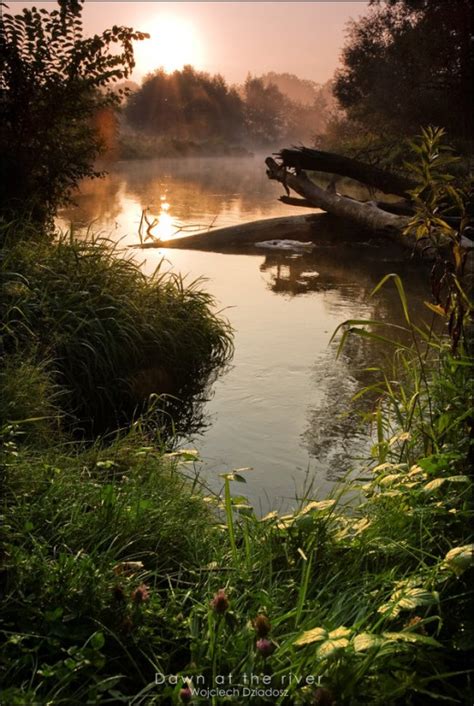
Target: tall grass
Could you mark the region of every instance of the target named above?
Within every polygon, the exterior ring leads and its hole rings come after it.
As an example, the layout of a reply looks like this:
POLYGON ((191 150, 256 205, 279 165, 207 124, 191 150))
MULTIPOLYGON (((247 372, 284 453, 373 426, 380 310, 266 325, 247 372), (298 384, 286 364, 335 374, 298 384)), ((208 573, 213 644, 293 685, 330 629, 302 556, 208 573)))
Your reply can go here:
POLYGON ((5 354, 13 357, 27 350, 42 366, 45 359, 52 362, 49 371, 55 382, 63 388, 62 409, 67 418, 96 433, 125 424, 137 410, 142 413, 150 393, 167 393, 180 397, 203 388, 210 373, 223 366, 232 353, 231 334, 228 324, 214 313, 212 297, 203 291, 199 281, 186 284, 178 274, 166 274, 158 268, 152 277, 146 277, 133 259, 117 251, 117 247, 105 239, 80 241, 64 235, 53 243, 27 240, 5 249, 3 259, 2 338, 5 354))

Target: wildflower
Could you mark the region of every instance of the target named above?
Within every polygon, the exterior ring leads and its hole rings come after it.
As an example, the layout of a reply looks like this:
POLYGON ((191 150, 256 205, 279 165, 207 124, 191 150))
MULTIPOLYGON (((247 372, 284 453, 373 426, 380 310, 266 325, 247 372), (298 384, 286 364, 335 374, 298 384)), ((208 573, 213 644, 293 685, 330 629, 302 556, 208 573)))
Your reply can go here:
POLYGON ((224 589, 219 589, 215 595, 211 602, 211 606, 217 614, 224 614, 228 610, 229 606, 229 602, 227 594, 225 593, 224 589))
POLYGON ((180 698, 183 703, 190 703, 192 699, 192 693, 191 689, 188 685, 180 689, 179 694, 180 698))
POLYGON ((149 588, 145 583, 141 584, 132 592, 131 596, 134 603, 140 604, 149 600, 150 596, 149 588))
POLYGON ((271 629, 271 624, 267 616, 263 614, 259 614, 253 621, 253 626, 256 632, 258 637, 261 638, 267 637, 271 629))
POLYGON ((256 643, 256 649, 262 656, 265 659, 271 655, 274 651, 275 647, 274 643, 269 640, 265 638, 260 638, 256 643))

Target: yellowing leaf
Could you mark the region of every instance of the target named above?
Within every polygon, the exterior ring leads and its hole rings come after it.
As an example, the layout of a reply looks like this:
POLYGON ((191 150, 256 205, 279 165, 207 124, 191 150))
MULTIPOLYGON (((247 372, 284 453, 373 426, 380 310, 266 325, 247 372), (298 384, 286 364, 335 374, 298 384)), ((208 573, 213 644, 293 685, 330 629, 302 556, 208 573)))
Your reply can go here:
POLYGON ((453 571, 458 576, 459 576, 474 563, 474 544, 461 546, 452 548, 446 555, 444 561, 453 571))
POLYGON ((428 493, 429 493, 433 492, 437 490, 446 482, 446 478, 437 478, 427 483, 423 488, 423 490, 428 493))
POLYGON ((437 314, 441 316, 446 316, 446 311, 443 307, 439 305, 435 305, 427 301, 424 301, 425 306, 426 306, 432 311, 437 314))
POLYGON ((378 480, 378 484, 383 487, 388 486, 400 480, 401 476, 401 474, 390 474, 388 475, 383 477, 378 480))
POLYGON ((434 647, 441 647, 441 644, 433 638, 428 636, 419 634, 414 632, 405 631, 403 632, 384 632, 383 637, 388 640, 395 641, 405 642, 410 643, 420 643, 430 645, 434 647))
POLYGON ((346 648, 349 644, 349 640, 346 638, 340 638, 338 639, 329 639, 323 642, 317 649, 317 656, 322 659, 327 659, 335 653, 341 650, 346 648))
POLYGON ((307 504, 297 515, 299 516, 304 515, 311 512, 327 510, 335 505, 336 501, 335 499, 326 499, 328 500, 317 501, 313 501, 307 504))
POLYGON ((352 631, 348 628, 342 626, 328 633, 328 639, 335 640, 346 638, 350 636, 352 631))
POLYGON ((412 610, 421 605, 431 605, 440 601, 437 592, 431 592, 419 587, 413 587, 405 586, 394 591, 389 601, 385 604, 379 607, 378 612, 384 614, 393 619, 397 617, 401 611, 408 610, 412 610))
POLYGON ((324 628, 318 627, 311 630, 304 632, 293 644, 296 646, 301 646, 323 641, 327 638, 327 632, 324 628))
POLYGON ((441 478, 437 478, 431 481, 424 486, 424 491, 428 493, 436 491, 440 487, 447 482, 452 483, 466 483, 470 482, 469 476, 464 475, 456 475, 458 476, 453 476, 441 478))
POLYGON ((354 650, 357 652, 362 652, 371 649, 371 648, 380 646, 383 642, 383 638, 378 635, 374 635, 370 633, 361 633, 355 637, 353 642, 354 650))

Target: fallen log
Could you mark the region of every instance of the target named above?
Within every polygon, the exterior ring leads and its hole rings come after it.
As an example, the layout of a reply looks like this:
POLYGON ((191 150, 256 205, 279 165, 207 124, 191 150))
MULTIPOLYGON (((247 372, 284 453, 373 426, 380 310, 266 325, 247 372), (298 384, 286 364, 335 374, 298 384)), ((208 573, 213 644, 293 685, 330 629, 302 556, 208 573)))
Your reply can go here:
POLYGON ((299 171, 306 170, 323 172, 354 179, 388 194, 393 194, 406 197, 409 190, 415 188, 415 182, 405 177, 357 160, 333 153, 303 147, 291 149, 283 149, 278 155, 283 167, 293 168, 299 171))
POLYGON ((155 239, 151 242, 138 243, 130 246, 143 249, 154 248, 173 248, 211 250, 215 248, 220 249, 230 248, 237 245, 248 244, 270 239, 290 239, 299 240, 316 239, 324 230, 328 215, 320 213, 313 213, 304 215, 273 218, 210 230, 183 237, 177 237, 166 240, 155 239))
MULTIPOLYGON (((410 220, 407 216, 390 213, 378 207, 375 202, 361 202, 341 195, 332 191, 323 189, 312 182, 304 172, 292 173, 287 171, 285 165, 279 165, 273 158, 269 157, 265 161, 267 168, 267 174, 269 178, 280 182, 288 191, 289 187, 298 194, 308 203, 327 212, 351 222, 374 233, 386 234, 408 244, 408 239, 401 235, 410 220)), ((408 246, 413 247, 410 241, 408 246)), ((291 197, 286 196, 285 201, 291 197)))
MULTIPOLYGON (((402 201, 391 202, 377 201, 373 202, 377 207, 390 213, 401 215, 413 215, 413 207, 412 209, 406 200, 400 200, 402 201)), ((283 204, 314 209, 314 204, 307 200, 308 199, 299 198, 283 195, 279 199, 283 204)), ((366 203, 365 201, 360 203, 366 203)))

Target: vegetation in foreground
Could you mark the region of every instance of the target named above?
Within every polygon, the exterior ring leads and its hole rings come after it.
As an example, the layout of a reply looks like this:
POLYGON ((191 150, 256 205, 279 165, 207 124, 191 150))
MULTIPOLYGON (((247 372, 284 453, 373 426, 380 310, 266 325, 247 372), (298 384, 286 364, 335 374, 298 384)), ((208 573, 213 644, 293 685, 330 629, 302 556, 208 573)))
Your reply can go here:
POLYGON ((454 356, 448 344, 413 326, 407 309, 406 327, 416 340, 414 347, 396 347, 397 370, 386 371, 377 384, 379 404, 372 417, 378 435, 364 480, 356 485, 359 501, 355 503, 348 485, 330 499, 307 498, 295 514, 258 518, 242 497, 230 494, 231 483, 244 480, 241 472, 225 475, 223 498, 206 495, 189 470, 194 458, 189 452, 165 454, 148 442, 136 424, 127 436, 106 447, 80 448, 57 444, 38 450, 22 441, 23 425, 4 425, 2 433, 4 470, 2 590, 3 594, 2 701, 9 704, 155 703, 350 704, 386 704, 469 703, 471 696, 469 653, 473 646, 472 591, 471 479, 468 471, 472 360, 459 342, 454 356), (240 696, 206 695, 206 687, 225 685, 231 672, 240 696), (256 692, 244 692, 252 673, 256 692))

